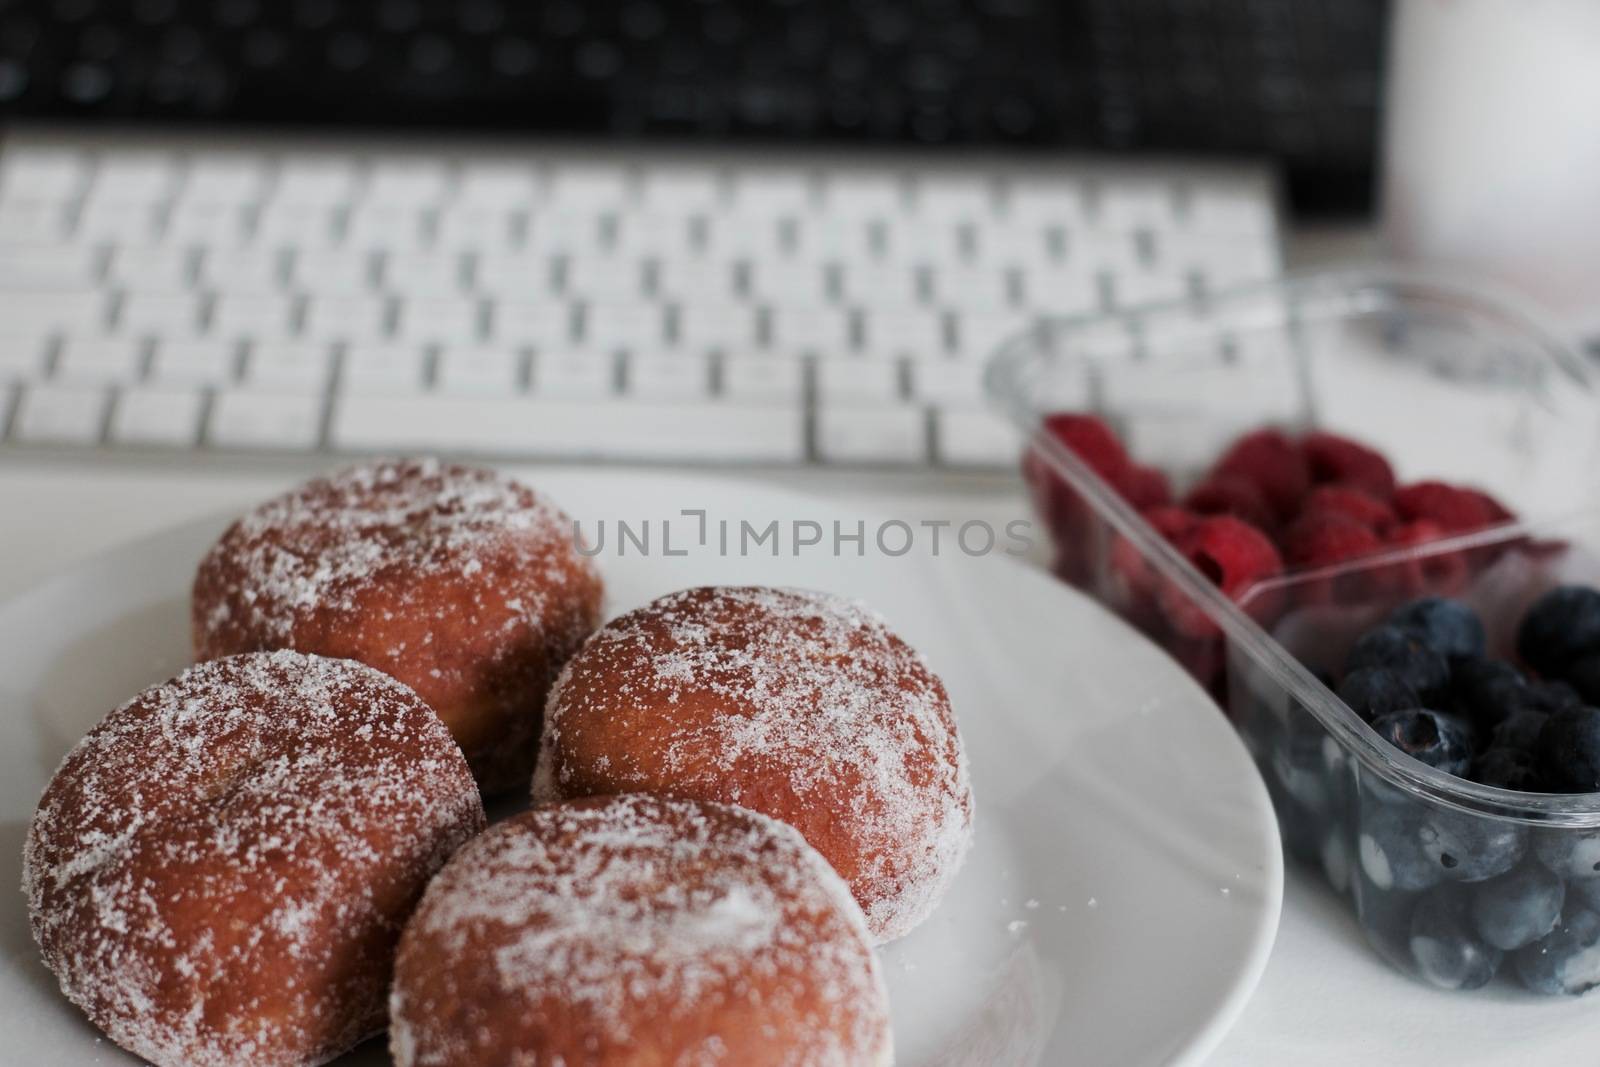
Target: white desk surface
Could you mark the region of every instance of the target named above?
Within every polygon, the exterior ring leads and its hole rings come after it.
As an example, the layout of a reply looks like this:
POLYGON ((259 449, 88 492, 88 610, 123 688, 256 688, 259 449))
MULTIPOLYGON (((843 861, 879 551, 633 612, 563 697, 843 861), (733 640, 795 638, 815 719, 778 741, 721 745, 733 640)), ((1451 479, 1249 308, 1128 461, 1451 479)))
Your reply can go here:
MULTIPOLYGON (((1368 950, 1343 902, 1291 863, 1278 939, 1258 991, 1241 1019, 1210 1060, 1211 1067, 1348 1067, 1353 1064, 1383 1064, 1387 1067, 1497 1067, 1510 1063, 1594 1063, 1600 992, 1582 1000, 1537 1001, 1506 993, 1469 995, 1435 992, 1397 974, 1368 950)), ((96 465, 76 461, 0 460, 0 599, 93 552, 204 515, 237 511, 308 474, 314 467, 290 463, 183 468, 132 464, 96 465)), ((997 527, 1029 515, 1019 482, 1010 478, 856 475, 808 471, 767 476, 762 480, 861 506, 863 513, 911 520, 982 519, 997 527)), ((1376 247, 1369 230, 1337 228, 1297 234, 1288 251, 1291 267, 1372 256, 1376 247)))

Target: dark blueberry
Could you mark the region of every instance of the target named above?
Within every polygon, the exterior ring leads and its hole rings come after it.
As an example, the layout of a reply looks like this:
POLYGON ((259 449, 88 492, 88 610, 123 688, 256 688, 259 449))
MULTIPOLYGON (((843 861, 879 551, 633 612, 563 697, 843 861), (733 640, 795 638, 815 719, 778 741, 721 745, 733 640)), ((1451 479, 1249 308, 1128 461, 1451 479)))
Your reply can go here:
POLYGON ((1419 813, 1415 806, 1375 803, 1363 800, 1356 858, 1370 887, 1381 892, 1423 890, 1438 884, 1443 876, 1443 870, 1423 848, 1419 813))
POLYGON ((1566 708, 1583 705, 1583 701, 1576 689, 1566 682, 1558 680, 1534 682, 1528 685, 1522 694, 1520 706, 1550 713, 1566 708))
POLYGON ((1517 649, 1523 660, 1547 677, 1560 677, 1573 662, 1591 653, 1600 652, 1600 591, 1586 587, 1569 585, 1551 589, 1536 600, 1523 619, 1517 634, 1517 649))
POLYGON ((1438 867, 1444 879, 1468 883, 1486 880, 1509 871, 1521 861, 1527 849, 1527 831, 1519 824, 1449 808, 1430 806, 1423 815, 1418 833, 1420 847, 1425 857, 1438 867))
POLYGON ((1486 639, 1482 622, 1471 608, 1459 601, 1438 597, 1425 597, 1401 606, 1387 620, 1389 624, 1414 633, 1435 651, 1446 657, 1474 657, 1484 655, 1486 639))
POLYGON ((1580 705, 1558 711, 1550 715, 1541 730, 1534 750, 1541 780, 1550 792, 1581 793, 1600 791, 1600 709, 1580 705))
POLYGON ((1600 706, 1600 654, 1591 653, 1573 662, 1565 671, 1564 679, 1579 695, 1584 702, 1600 706))
POLYGON ((1521 672, 1507 662, 1474 657, 1456 659, 1451 662, 1451 688, 1456 708, 1483 731, 1488 732, 1521 704, 1527 683, 1521 672))
POLYGON ((1351 650, 1346 665, 1346 674, 1365 668, 1389 669, 1407 683, 1426 702, 1445 694, 1449 679, 1449 665, 1445 658, 1422 641, 1415 633, 1390 625, 1382 625, 1369 631, 1357 640, 1351 650))
POLYGON ((1388 742, 1419 761, 1453 775, 1464 777, 1471 763, 1473 744, 1472 731, 1466 723, 1456 717, 1420 708, 1388 713, 1374 720, 1371 726, 1388 742))
POLYGON ((1565 896, 1565 887, 1560 877, 1542 865, 1530 862, 1500 876, 1478 884, 1472 888, 1472 914, 1477 931, 1486 942, 1499 949, 1510 951, 1520 948, 1548 934, 1559 919, 1565 896))
POLYGON ((1507 749, 1532 753, 1537 744, 1538 738, 1550 715, 1541 711, 1530 709, 1517 709, 1493 729, 1489 748, 1494 749, 1507 749))
POLYGON ((1503 951, 1482 939, 1474 925, 1468 898, 1458 887, 1445 886, 1435 890, 1419 900, 1411 916, 1409 946, 1420 976, 1431 984, 1447 989, 1477 989, 1493 978, 1503 959, 1503 951))
POLYGON ((1541 829, 1535 835, 1534 850, 1539 861, 1564 878, 1600 881, 1600 830, 1573 829, 1541 829))
POLYGON ((1534 992, 1550 995, 1575 995, 1584 993, 1600 984, 1600 914, 1583 907, 1572 906, 1566 909, 1556 927, 1546 936, 1519 950, 1515 957, 1516 969, 1524 985, 1534 992))
POLYGON ((1487 785, 1524 792, 1539 792, 1539 778, 1532 753, 1524 749, 1491 747, 1474 760, 1470 773, 1471 780, 1487 785))
POLYGON ((1592 911, 1600 912, 1600 878, 1588 877, 1571 879, 1567 884, 1567 890, 1569 898, 1574 904, 1582 904, 1592 911))
POLYGON ((1420 707, 1422 702, 1415 691, 1393 672, 1382 668, 1362 668, 1347 675, 1337 689, 1338 696, 1367 723, 1390 712, 1420 707))

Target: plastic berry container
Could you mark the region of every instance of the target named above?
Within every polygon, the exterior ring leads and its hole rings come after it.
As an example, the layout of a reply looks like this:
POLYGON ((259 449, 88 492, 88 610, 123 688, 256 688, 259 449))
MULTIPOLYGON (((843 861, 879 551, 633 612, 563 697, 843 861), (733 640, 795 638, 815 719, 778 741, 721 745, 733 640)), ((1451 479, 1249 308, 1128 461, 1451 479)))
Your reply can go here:
POLYGON ((1427 766, 1386 742, 1326 685, 1356 637, 1405 601, 1430 594, 1463 599, 1485 620, 1491 657, 1513 658, 1516 625, 1537 595, 1558 583, 1600 584, 1600 404, 1582 358, 1512 303, 1471 286, 1415 272, 1382 268, 1311 276, 1107 316, 1042 321, 1003 345, 988 369, 989 394, 1030 437, 1028 461, 1052 476, 1034 501, 1063 558, 1056 572, 1101 600, 1161 644, 1210 688, 1250 749, 1273 797, 1287 854, 1318 871, 1348 900, 1370 945, 1395 967, 1436 987, 1466 990, 1494 983, 1536 994, 1580 993, 1600 982, 1600 794, 1543 794, 1481 785, 1427 766), (1290 570, 1227 596, 1073 452, 1041 429, 1047 416, 1063 410, 1097 414, 1119 434, 1139 462, 1157 466, 1181 492, 1232 439, 1268 424, 1292 432, 1327 430, 1371 444, 1388 456, 1401 480, 1436 478, 1479 486, 1509 506, 1517 520, 1313 570, 1290 570))

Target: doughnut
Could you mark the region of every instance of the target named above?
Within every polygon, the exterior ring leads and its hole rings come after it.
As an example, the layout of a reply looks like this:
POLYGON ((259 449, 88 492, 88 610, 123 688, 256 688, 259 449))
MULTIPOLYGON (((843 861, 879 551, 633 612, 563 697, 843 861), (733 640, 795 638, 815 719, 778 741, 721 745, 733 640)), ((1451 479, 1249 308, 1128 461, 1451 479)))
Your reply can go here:
POLYGON ((435 714, 406 686, 364 665, 283 651, 235 656, 194 666, 112 711, 71 750, 42 795, 25 843, 23 881, 33 935, 66 996, 119 1046, 161 1067, 288 1067, 323 1063, 384 1028, 386 993, 400 931, 430 878, 485 823, 482 802, 464 758, 435 714))
POLYGON ((623 1067, 881 1067, 892 1059, 886 994, 861 913, 843 882, 795 830, 757 813, 726 805, 637 794, 589 798, 534 809, 494 826, 461 850, 430 885, 401 939, 390 1003, 390 1048, 397 1067, 623 1067))
POLYGON ((551 694, 533 791, 536 802, 613 792, 647 792, 739 804, 795 826, 849 884, 879 943, 904 935, 931 913, 959 867, 970 843, 973 808, 965 754, 944 687, 921 658, 865 606, 825 593, 756 587, 703 587, 673 593, 606 624, 568 664, 551 694))
POLYGON ((196 659, 284 648, 367 663, 409 685, 438 713, 461 746, 486 796, 527 786, 534 762, 543 705, 556 672, 600 621, 601 579, 589 560, 577 551, 572 523, 538 493, 492 471, 426 460, 375 462, 313 480, 257 508, 231 525, 199 565, 193 588, 192 623, 196 659))

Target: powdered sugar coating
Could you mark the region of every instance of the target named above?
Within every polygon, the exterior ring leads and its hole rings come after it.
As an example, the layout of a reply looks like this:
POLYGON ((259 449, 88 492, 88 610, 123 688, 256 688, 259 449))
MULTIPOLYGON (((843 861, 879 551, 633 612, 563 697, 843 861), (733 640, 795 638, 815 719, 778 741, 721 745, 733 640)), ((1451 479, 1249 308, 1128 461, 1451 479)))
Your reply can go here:
POLYGON ((248 651, 288 648, 365 662, 412 686, 446 721, 487 792, 524 787, 532 768, 542 706, 555 673, 599 622, 601 580, 591 562, 576 550, 574 524, 538 492, 490 470, 420 459, 376 461, 318 478, 261 505, 234 523, 200 563, 195 580, 192 621, 197 659, 248 651))
POLYGON ((385 989, 400 928, 430 877, 485 821, 470 770, 441 722, 413 691, 381 673, 353 662, 281 652, 231 657, 198 665, 114 710, 69 752, 40 800, 25 846, 23 884, 35 938, 67 997, 120 1046, 159 1065, 315 1064, 327 1061, 383 1027, 385 989))
POLYGON ((750 811, 723 805, 627 794, 543 807, 497 825, 462 850, 431 884, 402 940, 391 1003, 391 1048, 399 1067, 452 1065, 661 1063, 688 1067, 789 1065, 793 1067, 858 1067, 889 1062, 886 995, 861 914, 844 883, 794 829, 750 811))
POLYGON ((601 628, 568 665, 551 694, 534 786, 535 800, 625 791, 652 791, 743 805, 788 822, 829 860, 850 885, 875 937, 884 942, 910 931, 934 909, 971 845, 972 798, 965 754, 943 686, 925 662, 864 605, 829 594, 791 589, 729 587, 691 589, 668 595, 601 628))

